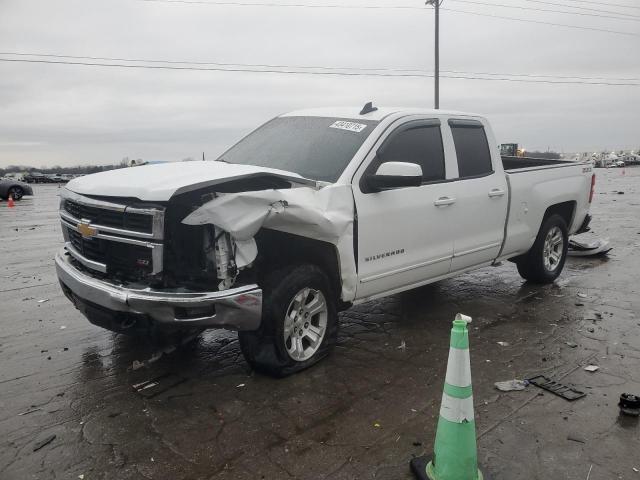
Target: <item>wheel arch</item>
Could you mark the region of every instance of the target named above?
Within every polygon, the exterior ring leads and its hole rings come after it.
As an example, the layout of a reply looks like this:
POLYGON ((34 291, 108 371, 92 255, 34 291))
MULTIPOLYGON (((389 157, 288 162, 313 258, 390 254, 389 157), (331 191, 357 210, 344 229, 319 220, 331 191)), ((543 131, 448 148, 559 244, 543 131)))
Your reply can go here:
POLYGON ((556 214, 563 218, 566 224, 568 231, 571 231, 571 226, 574 220, 577 206, 577 201, 566 201, 568 202, 563 202, 552 205, 547 208, 543 217, 540 227, 541 228, 545 221, 552 215, 556 214))
POLYGON ((341 301, 340 294, 342 287, 339 259, 336 246, 330 243, 285 232, 268 229, 263 229, 255 236, 259 252, 257 265, 259 278, 262 272, 267 272, 276 270, 288 265, 308 263, 316 266, 322 270, 328 277, 340 310, 347 308, 350 305, 341 301))

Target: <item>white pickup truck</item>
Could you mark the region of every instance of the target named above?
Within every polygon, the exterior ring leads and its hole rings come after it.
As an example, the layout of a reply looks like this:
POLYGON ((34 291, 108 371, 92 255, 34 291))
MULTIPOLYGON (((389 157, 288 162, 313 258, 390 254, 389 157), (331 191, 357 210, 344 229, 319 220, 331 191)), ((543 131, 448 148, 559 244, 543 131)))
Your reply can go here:
POLYGON ((248 362, 257 369, 280 377, 304 369, 326 355, 336 343, 339 311, 357 303, 407 290, 507 259, 515 263, 522 277, 532 282, 553 282, 563 269, 570 234, 587 230, 595 177, 590 164, 571 162, 501 157, 489 123, 482 116, 436 110, 374 108, 369 103, 363 108, 327 108, 294 112, 277 117, 252 132, 215 161, 157 164, 99 173, 69 181, 61 196, 60 213, 65 244, 56 257, 57 273, 64 292, 92 323, 117 332, 143 334, 211 328, 238 329, 241 348, 248 362))

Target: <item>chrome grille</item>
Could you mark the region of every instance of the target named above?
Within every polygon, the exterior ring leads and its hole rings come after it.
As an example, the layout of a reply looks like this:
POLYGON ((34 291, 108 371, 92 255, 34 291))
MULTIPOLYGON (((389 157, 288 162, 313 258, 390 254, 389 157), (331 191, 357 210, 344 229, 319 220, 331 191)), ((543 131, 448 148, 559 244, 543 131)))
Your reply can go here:
POLYGON ((146 208, 138 205, 133 206, 101 201, 78 195, 65 189, 61 197, 60 212, 66 249, 75 259, 86 267, 119 278, 140 280, 149 275, 161 273, 163 265, 163 245, 159 240, 163 239, 164 209, 155 206, 146 208))
POLYGON ((85 205, 69 199, 64 201, 63 208, 69 214, 77 219, 88 220, 93 224, 95 224, 122 229, 149 233, 153 233, 153 215, 127 212, 126 208, 124 212, 85 205))

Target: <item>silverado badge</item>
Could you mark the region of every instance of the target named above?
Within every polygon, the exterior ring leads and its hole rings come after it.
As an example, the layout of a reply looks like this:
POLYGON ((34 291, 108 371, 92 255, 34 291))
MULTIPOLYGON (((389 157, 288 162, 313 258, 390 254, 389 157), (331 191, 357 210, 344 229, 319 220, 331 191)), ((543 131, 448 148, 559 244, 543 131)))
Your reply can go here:
POLYGON ((77 231, 81 234, 83 238, 89 238, 94 237, 97 233, 97 229, 91 226, 89 222, 83 221, 77 224, 77 231))

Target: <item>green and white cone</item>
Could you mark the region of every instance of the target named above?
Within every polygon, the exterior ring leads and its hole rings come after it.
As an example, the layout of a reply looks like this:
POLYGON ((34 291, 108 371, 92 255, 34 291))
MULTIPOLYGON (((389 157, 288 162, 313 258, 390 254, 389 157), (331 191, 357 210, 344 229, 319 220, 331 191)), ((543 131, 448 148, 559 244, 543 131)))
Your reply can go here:
POLYGON ((431 480, 483 480, 483 474, 478 470, 476 439, 471 378, 469 348, 469 339, 467 325, 472 319, 459 313, 455 318, 451 332, 450 348, 443 394, 434 447, 434 457, 424 468, 424 460, 419 468, 418 462, 412 462, 412 469, 419 478, 427 478, 431 480))

